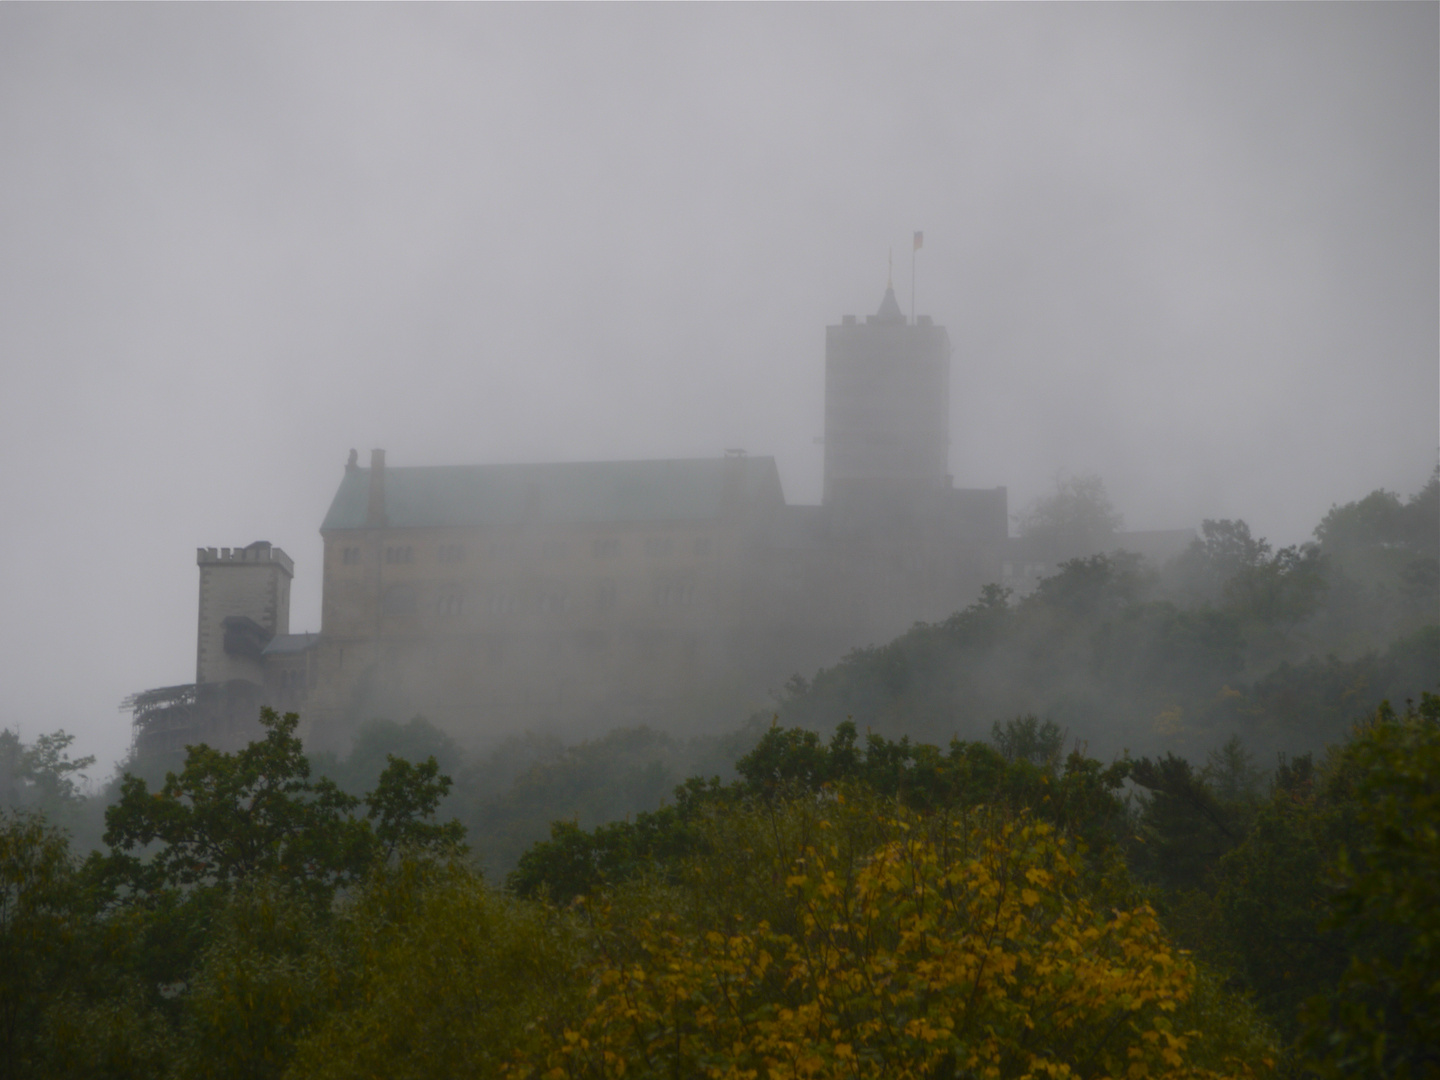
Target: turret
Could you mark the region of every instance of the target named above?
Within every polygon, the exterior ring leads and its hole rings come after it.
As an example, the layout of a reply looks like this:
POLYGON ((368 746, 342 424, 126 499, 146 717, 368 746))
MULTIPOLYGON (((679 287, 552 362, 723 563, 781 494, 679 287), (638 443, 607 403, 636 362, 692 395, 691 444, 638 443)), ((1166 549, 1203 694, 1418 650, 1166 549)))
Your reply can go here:
POLYGON ((293 561, 280 549, 262 540, 240 548, 197 548, 200 577, 196 683, 207 683, 243 679, 259 684, 263 681, 260 653, 274 636, 289 633, 289 596, 294 570, 293 561))
POLYGON ((860 325, 854 316, 845 316, 840 325, 826 327, 826 345, 824 502, 830 503, 850 489, 872 487, 878 481, 889 487, 948 488, 950 340, 944 328, 933 325, 929 316, 921 316, 911 325, 899 307, 892 287, 888 287, 877 312, 860 325))

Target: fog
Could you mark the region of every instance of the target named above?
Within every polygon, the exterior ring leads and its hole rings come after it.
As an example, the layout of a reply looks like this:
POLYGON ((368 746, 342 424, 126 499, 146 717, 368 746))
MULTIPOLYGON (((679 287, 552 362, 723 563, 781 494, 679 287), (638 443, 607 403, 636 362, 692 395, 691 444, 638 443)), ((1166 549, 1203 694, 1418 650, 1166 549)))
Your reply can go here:
POLYGON ((0 8, 0 585, 0 727, 78 732, 77 750, 113 760, 129 741, 126 693, 194 679, 196 548, 271 540, 296 558, 292 630, 319 629, 319 526, 351 448, 386 447, 393 465, 714 456, 730 446, 776 457, 790 502, 820 499, 824 326, 878 306, 893 249, 897 293, 910 306, 912 231, 925 231, 914 283, 915 307, 947 327, 954 344, 950 467, 960 486, 1008 486, 1012 512, 1051 487, 1057 471, 1100 474, 1131 529, 1196 526, 1201 518, 1242 517, 1278 545, 1303 541, 1329 506, 1383 487, 1409 494, 1426 480, 1440 439, 1437 357, 1437 8, 1433 5, 596 7, 542 6, 10 6, 0 8))

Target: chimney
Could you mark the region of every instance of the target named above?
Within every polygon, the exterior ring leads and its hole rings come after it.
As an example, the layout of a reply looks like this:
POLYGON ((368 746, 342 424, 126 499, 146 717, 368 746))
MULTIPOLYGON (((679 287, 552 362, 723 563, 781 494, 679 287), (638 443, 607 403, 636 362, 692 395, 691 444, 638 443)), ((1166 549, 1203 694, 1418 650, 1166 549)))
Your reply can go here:
POLYGON ((367 527, 385 527, 386 517, 384 487, 385 471, 385 451, 381 449, 372 449, 369 482, 369 495, 366 522, 367 527))

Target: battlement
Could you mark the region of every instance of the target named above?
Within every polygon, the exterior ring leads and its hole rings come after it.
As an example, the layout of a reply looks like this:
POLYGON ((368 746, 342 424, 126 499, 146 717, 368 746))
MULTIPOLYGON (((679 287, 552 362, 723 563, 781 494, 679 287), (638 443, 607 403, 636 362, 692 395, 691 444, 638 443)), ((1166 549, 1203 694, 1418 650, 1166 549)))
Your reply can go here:
POLYGON ((294 574, 294 562, 283 550, 264 541, 258 541, 244 547, 230 548, 197 548, 197 564, 201 566, 218 565, 249 565, 270 564, 277 565, 292 578, 294 574))

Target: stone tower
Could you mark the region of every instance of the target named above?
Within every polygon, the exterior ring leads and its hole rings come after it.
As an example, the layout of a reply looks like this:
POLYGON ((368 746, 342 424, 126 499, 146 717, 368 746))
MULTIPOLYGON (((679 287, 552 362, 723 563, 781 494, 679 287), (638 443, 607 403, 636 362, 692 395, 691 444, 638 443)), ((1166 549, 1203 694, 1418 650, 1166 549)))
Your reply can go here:
POLYGON ((824 502, 831 503, 851 493, 874 488, 877 480, 886 488, 934 489, 952 486, 948 471, 949 369, 951 346, 945 328, 934 326, 927 315, 910 324, 899 307, 892 288, 888 286, 878 312, 859 324, 854 316, 845 316, 841 325, 826 327, 824 502))
POLYGON ((261 685, 264 681, 261 652, 274 636, 288 634, 290 585, 293 578, 293 561, 281 549, 259 540, 243 548, 197 548, 200 581, 196 683, 217 683, 241 679, 261 685))

